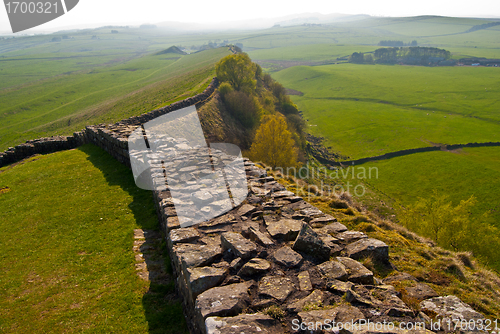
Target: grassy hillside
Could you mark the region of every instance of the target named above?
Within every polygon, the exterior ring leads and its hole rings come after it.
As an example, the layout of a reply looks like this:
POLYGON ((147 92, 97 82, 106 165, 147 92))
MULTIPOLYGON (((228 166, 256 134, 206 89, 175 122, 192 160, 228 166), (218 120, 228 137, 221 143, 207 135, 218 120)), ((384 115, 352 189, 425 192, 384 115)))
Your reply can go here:
MULTIPOLYGON (((177 54, 149 55, 117 65, 86 70, 45 79, 28 84, 0 90, 0 150, 37 137, 56 134, 69 134, 90 124, 117 121, 127 117, 141 114, 202 91, 208 84, 213 74, 215 62, 228 53, 227 49, 217 49, 181 57, 177 54)), ((29 75, 30 71, 37 72, 36 68, 28 67, 25 73, 14 66, 3 71, 11 71, 9 75, 24 74, 29 75)))
POLYGON ((334 150, 352 158, 372 156, 403 149, 430 146, 434 143, 448 144, 474 142, 500 141, 500 115, 498 111, 498 68, 434 67, 367 65, 342 64, 316 67, 292 67, 272 75, 286 87, 302 92, 302 96, 295 95, 291 98, 303 112, 304 118, 308 120, 310 133, 327 137, 326 144, 334 150))
MULTIPOLYGON (((472 195, 478 199, 477 204, 471 209, 475 220, 487 222, 492 225, 500 227, 500 209, 497 197, 497 193, 500 186, 500 147, 483 147, 481 148, 466 148, 445 152, 441 151, 421 153, 379 161, 375 161, 358 166, 358 168, 378 168, 378 176, 367 179, 359 180, 377 193, 379 198, 390 206, 398 204, 408 205, 414 203, 420 198, 425 198, 432 194, 435 189, 440 195, 447 194, 455 206, 472 195)), ((347 180, 352 180, 351 174, 348 174, 347 180)), ((366 199, 360 198, 361 202, 366 199)))
POLYGON ((0 192, 0 265, 2 269, 0 276, 0 333, 83 333, 114 332, 157 333, 185 333, 186 329, 180 303, 167 300, 173 291, 173 282, 165 287, 151 286, 136 275, 133 247, 133 229, 159 229, 151 194, 136 187, 130 171, 102 150, 92 145, 87 145, 79 149, 36 157, 15 166, 0 169, 0 188, 8 187, 9 191, 0 192))

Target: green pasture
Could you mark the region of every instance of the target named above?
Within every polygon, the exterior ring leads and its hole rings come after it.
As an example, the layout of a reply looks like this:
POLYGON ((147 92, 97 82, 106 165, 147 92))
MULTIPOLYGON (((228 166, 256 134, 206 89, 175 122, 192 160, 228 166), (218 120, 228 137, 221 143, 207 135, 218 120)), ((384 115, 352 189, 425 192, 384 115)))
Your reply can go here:
POLYGON ((472 142, 500 141, 500 114, 499 110, 500 82, 499 68, 440 67, 369 65, 340 64, 311 67, 301 66, 288 68, 272 75, 286 87, 302 92, 303 96, 292 95, 293 101, 297 104, 308 124, 310 132, 326 138, 326 144, 338 152, 353 159, 377 155, 404 149, 430 146, 434 144, 458 144, 472 142))
POLYGON ((133 247, 133 230, 138 228, 147 229, 159 229, 151 192, 136 188, 131 172, 101 149, 90 144, 76 150, 66 151, 32 158, 18 165, 0 169, 0 188, 8 187, 8 191, 0 191, 0 267, 0 333, 187 333, 180 303, 168 301, 167 297, 174 292, 173 283, 163 286, 147 283, 136 275, 133 247))
MULTIPOLYGON (((226 48, 221 48, 184 56, 176 54, 150 55, 109 66, 100 66, 85 70, 57 75, 26 84, 0 90, 0 150, 34 138, 56 134, 68 134, 95 123, 114 122, 130 116, 142 114, 181 98, 201 92, 208 84, 214 73, 214 64, 229 52, 226 48)), ((16 68, 14 60, 12 67, 3 68, 3 72, 8 72, 8 77, 37 75, 38 71, 35 65, 24 68, 19 64, 16 68)), ((46 62, 56 61, 50 66, 57 66, 58 60, 47 60, 46 62)))
POLYGON ((421 153, 363 164, 365 168, 376 167, 378 171, 378 178, 374 178, 363 180, 372 189, 390 198, 392 202, 399 202, 404 205, 411 204, 421 198, 426 198, 435 190, 440 194, 447 194, 454 205, 458 205, 461 200, 465 200, 474 195, 478 200, 473 210, 475 219, 486 221, 500 228, 500 205, 498 199, 498 189, 500 189, 500 147, 483 147, 481 148, 465 148, 449 152, 441 151, 421 153))

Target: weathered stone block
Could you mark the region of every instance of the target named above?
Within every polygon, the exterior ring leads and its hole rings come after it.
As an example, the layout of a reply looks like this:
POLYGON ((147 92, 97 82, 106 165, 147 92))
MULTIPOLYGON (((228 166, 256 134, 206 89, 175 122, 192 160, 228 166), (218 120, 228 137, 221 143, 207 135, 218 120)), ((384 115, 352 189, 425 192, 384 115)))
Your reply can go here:
POLYGON ((212 288, 204 292, 197 296, 195 304, 195 313, 198 324, 198 328, 204 328, 206 318, 213 316, 233 316, 237 315, 250 304, 249 288, 256 282, 250 281, 251 282, 238 283, 225 286, 212 288))
POLYGON ((288 296, 295 290, 295 286, 291 279, 285 277, 273 276, 269 276, 267 277, 263 277, 259 282, 258 292, 259 296, 264 297, 271 297, 281 302, 285 301, 288 296))
POLYGON ((261 244, 265 246, 270 246, 274 244, 274 242, 265 234, 261 232, 256 228, 252 226, 251 226, 247 229, 250 239, 261 244))
POLYGON ((371 257, 375 260, 383 262, 389 262, 389 249, 388 245, 381 241, 373 238, 366 239, 362 239, 348 245, 345 250, 348 256, 354 259, 359 259, 364 258, 371 257))
POLYGON ((207 318, 205 323, 206 327, 205 328, 206 334, 233 334, 237 333, 254 334, 270 334, 285 333, 279 322, 267 315, 260 313, 255 314, 242 314, 235 317, 227 317, 223 318, 219 317, 211 317, 207 318))
POLYGON ((296 252, 289 247, 288 246, 284 246, 278 250, 273 254, 273 258, 275 262, 285 267, 290 268, 297 266, 302 262, 303 258, 300 254, 296 252))
POLYGON ((228 268, 200 267, 198 268, 187 268, 186 277, 188 283, 188 287, 190 295, 193 300, 201 293, 220 284, 224 279, 228 272, 228 268))
POLYGON ((339 262, 335 260, 331 260, 325 262, 321 264, 316 267, 319 271, 322 276, 327 279, 333 279, 345 281, 348 277, 349 276, 344 265, 339 262))
POLYGON ((313 256, 321 260, 325 261, 330 258, 330 247, 328 247, 314 230, 307 224, 303 223, 300 231, 292 247, 293 250, 302 252, 309 255, 313 256))
POLYGON ((337 257, 337 260, 344 265, 348 273, 348 280, 354 283, 369 285, 372 285, 374 282, 373 273, 360 263, 357 261, 350 258, 344 257, 337 257))
POLYGON ((238 275, 241 276, 250 276, 264 273, 270 269, 271 265, 269 262, 263 259, 258 258, 255 258, 251 259, 239 270, 238 275))
POLYGON ((248 258, 256 254, 257 249, 256 245, 251 241, 245 238, 241 234, 234 232, 226 232, 221 234, 221 240, 223 249, 231 251, 237 257, 248 258))
POLYGON ((282 239, 288 241, 294 240, 297 236, 302 226, 302 222, 297 220, 289 219, 283 219, 276 222, 270 222, 267 228, 268 231, 271 236, 276 239, 282 239))

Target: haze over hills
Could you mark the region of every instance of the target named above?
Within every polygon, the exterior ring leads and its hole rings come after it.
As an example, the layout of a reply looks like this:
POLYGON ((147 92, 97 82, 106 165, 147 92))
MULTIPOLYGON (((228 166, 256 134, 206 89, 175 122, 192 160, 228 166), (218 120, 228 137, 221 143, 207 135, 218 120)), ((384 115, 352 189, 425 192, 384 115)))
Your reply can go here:
POLYGON ((138 27, 142 25, 150 25, 155 26, 157 30, 161 30, 166 33, 200 32, 242 30, 250 30, 265 29, 277 26, 285 27, 308 24, 317 24, 358 26, 362 27, 369 23, 390 21, 395 20, 416 20, 433 18, 440 19, 472 19, 492 21, 500 21, 500 16, 489 15, 477 16, 452 17, 435 15, 425 15, 401 17, 393 16, 375 16, 364 14, 354 14, 332 13, 333 14, 312 13, 306 12, 297 14, 267 18, 260 18, 241 20, 237 20, 230 16, 228 20, 219 22, 184 22, 171 20, 169 21, 151 22, 125 21, 111 23, 107 22, 88 24, 78 24, 51 28, 44 25, 30 30, 28 32, 12 34, 5 25, 0 26, 0 35, 9 36, 18 36, 38 34, 48 34, 66 31, 72 31, 84 29, 95 29, 106 26, 121 26, 138 27))

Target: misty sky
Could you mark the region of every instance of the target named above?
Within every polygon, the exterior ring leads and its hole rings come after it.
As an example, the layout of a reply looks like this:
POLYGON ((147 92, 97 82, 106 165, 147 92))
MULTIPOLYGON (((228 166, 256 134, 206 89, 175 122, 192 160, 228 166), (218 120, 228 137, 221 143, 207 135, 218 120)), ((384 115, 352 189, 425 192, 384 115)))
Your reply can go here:
MULTIPOLYGON (((453 2, 440 0, 399 1, 383 0, 378 1, 370 0, 340 1, 294 0, 282 1, 254 0, 246 1, 224 0, 171 1, 159 0, 80 0, 79 4, 67 14, 42 26, 20 33, 29 33, 35 30, 52 29, 56 27, 65 27, 77 25, 116 24, 131 24, 154 23, 165 21, 211 23, 225 21, 238 21, 259 18, 270 18, 302 13, 316 13, 329 14, 333 13, 356 14, 366 14, 380 16, 405 16, 428 15, 457 16, 500 17, 500 0, 486 0, 470 1, 458 0, 453 2)), ((0 8, 0 32, 11 31, 5 8, 0 8)), ((11 0, 15 1, 40 1, 38 0, 11 0)))

